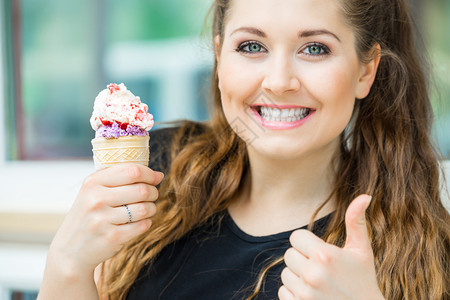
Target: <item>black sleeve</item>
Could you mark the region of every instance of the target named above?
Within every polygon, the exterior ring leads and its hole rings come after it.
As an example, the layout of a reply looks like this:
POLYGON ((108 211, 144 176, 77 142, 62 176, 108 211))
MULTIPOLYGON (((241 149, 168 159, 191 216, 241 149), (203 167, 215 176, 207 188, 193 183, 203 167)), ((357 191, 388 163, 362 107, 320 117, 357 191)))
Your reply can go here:
POLYGON ((168 128, 163 128, 152 131, 149 132, 150 140, 150 151, 149 166, 152 170, 157 171, 163 172, 166 176, 169 171, 170 167, 171 154, 170 156, 171 147, 173 140, 174 136, 179 128, 177 127, 166 127, 168 128))
MULTIPOLYGON (((188 137, 194 137, 204 132, 206 127, 199 122, 187 121, 182 125, 157 129, 149 132, 150 140, 150 144, 149 151, 150 149, 149 167, 153 170, 163 172, 165 176, 169 174, 171 163, 171 148, 173 145, 176 136, 182 129, 182 138, 178 141, 183 147, 189 143, 188 137)), ((160 185, 157 185, 158 188, 160 185)))

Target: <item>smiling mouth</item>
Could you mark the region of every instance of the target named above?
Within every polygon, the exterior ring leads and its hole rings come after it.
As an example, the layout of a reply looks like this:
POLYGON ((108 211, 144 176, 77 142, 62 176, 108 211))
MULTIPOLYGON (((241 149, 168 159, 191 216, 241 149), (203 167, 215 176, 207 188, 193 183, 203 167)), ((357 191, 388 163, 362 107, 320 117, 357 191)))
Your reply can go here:
POLYGON ((274 122, 295 122, 305 118, 312 112, 315 110, 314 109, 303 107, 279 108, 275 107, 256 105, 251 108, 256 111, 264 120, 274 122))

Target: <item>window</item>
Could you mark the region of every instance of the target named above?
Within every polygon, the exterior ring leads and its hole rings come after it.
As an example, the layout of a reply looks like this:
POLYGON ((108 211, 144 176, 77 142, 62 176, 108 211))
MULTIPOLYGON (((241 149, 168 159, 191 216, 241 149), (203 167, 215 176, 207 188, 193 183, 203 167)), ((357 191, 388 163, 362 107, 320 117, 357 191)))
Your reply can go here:
POLYGON ((13 75, 14 80, 7 83, 10 93, 7 98, 8 113, 15 117, 7 120, 9 130, 15 133, 7 136, 8 158, 14 160, 28 160, 88 158, 91 154, 90 140, 94 133, 89 124, 94 99, 98 92, 111 82, 124 82, 130 90, 148 104, 157 121, 166 121, 178 118, 187 118, 199 120, 208 118, 205 101, 209 75, 213 59, 212 54, 208 49, 210 42, 200 38, 203 21, 209 6, 208 1, 197 0, 143 1, 57 1, 7 0, 5 13, 10 32, 5 32, 10 46, 6 51, 7 61, 12 57, 13 64, 7 64, 8 72, 13 75))

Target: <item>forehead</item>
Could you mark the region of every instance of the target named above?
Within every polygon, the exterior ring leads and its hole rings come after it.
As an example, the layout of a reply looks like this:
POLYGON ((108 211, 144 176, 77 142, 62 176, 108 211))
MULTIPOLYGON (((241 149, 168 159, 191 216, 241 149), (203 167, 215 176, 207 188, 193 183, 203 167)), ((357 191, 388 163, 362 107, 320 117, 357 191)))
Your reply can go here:
POLYGON ((285 31, 291 28, 296 31, 301 29, 323 27, 327 29, 336 31, 343 30, 349 30, 349 28, 345 25, 338 0, 233 0, 231 4, 227 17, 225 28, 225 33, 233 27, 238 27, 244 24, 251 26, 265 27, 263 28, 270 33, 271 28, 275 32, 281 28, 285 31))

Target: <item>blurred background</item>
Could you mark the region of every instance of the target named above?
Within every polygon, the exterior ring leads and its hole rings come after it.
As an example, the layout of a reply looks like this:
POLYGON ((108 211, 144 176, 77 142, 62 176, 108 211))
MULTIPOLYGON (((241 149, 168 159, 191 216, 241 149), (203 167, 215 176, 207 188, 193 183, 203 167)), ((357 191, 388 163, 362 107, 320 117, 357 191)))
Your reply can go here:
POLYGON ((5 77, 7 128, 7 158, 13 160, 70 159, 88 158, 92 155, 90 141, 94 133, 88 124, 95 96, 111 82, 123 83, 147 104, 156 121, 164 121, 182 118, 204 120, 208 118, 206 103, 212 59, 209 41, 201 36, 204 19, 211 1, 200 0, 130 1, 108 0, 95 0, 63 1, 5 0, 3 9, 5 37, 5 77))
MULTIPOLYGON (((206 102, 212 58, 208 33, 201 36, 203 22, 211 1, 203 0, 128 0, 64 1, 4 0, 3 8, 4 38, 4 73, 6 116, 6 155, 8 160, 28 160, 88 158, 91 154, 90 140, 94 134, 88 123, 95 95, 110 82, 124 82, 126 86, 148 104, 157 121, 166 121, 181 118, 204 120, 208 118, 206 102)), ((450 96, 450 0, 432 0, 428 1, 413 1, 418 27, 422 31, 433 62, 433 101, 437 118, 435 129, 436 139, 445 155, 450 157, 450 106, 448 100, 450 96)))
MULTIPOLYGON (((15 162, 26 167, 15 172, 22 174, 37 161, 48 162, 37 167, 36 174, 41 174, 50 161, 90 161, 92 155, 90 142, 94 134, 89 122, 95 96, 111 82, 123 83, 146 103, 158 122, 180 119, 207 120, 209 110, 207 103, 213 57, 209 33, 202 31, 208 9, 212 1, 208 0, 39 0, 1 0, 0 13, 1 53, 0 93, 0 156, 0 162, 15 162)), ((450 0, 411 0, 417 25, 422 34, 433 65, 432 95, 436 121, 434 128, 434 137, 446 157, 450 159, 450 0)), ((7 275, 2 276, 2 262, 10 261, 12 253, 24 248, 0 245, 0 299, 34 299, 39 282, 15 282, 22 279, 20 271, 13 283, 6 281, 7 275)), ((25 279, 38 281, 45 253, 45 247, 24 254, 27 258, 35 254, 37 258, 29 263, 38 265, 34 279, 25 279)), ((7 186, 0 183, 0 218, 3 203, 5 207, 11 207, 11 202, 5 205, 7 186)), ((36 238, 19 241, 28 248, 36 246, 36 238)), ((0 221, 0 244, 2 241, 2 225, 0 221)), ((16 193, 10 189, 8 200, 16 193)), ((5 170, 2 178, 11 177, 5 170)), ((47 245, 48 237, 40 243, 47 245)), ((23 262, 22 257, 15 257, 19 262, 23 262)), ((3 217, 11 216, 10 212, 3 217)))

